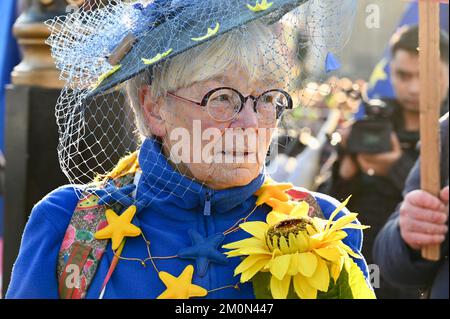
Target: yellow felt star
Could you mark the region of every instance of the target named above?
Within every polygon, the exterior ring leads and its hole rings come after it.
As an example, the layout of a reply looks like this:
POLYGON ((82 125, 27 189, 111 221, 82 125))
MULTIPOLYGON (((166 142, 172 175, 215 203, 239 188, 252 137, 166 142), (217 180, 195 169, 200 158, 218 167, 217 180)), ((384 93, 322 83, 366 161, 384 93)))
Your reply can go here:
POLYGON ((191 297, 203 297, 207 295, 207 290, 197 285, 191 284, 194 268, 192 265, 188 265, 178 277, 173 276, 167 272, 161 271, 159 273, 159 278, 162 280, 166 287, 166 290, 157 297, 157 299, 188 299, 191 297))
POLYGON ((145 65, 150 65, 155 63, 168 56, 173 50, 171 47, 170 49, 166 51, 163 53, 158 53, 157 55, 150 59, 141 58, 143 59, 141 59, 145 65))
POLYGON ((284 202, 288 201, 289 198, 285 191, 294 187, 291 183, 276 183, 269 179, 263 185, 255 194, 258 198, 256 202, 257 206, 267 202, 270 198, 274 198, 284 202))
POLYGON ((113 74, 121 68, 121 66, 120 64, 112 67, 113 68, 100 75, 96 82, 92 87, 92 89, 94 89, 98 87, 104 80, 113 74))
POLYGON ((220 24, 218 23, 217 22, 214 29, 210 28, 208 28, 206 35, 199 37, 195 38, 191 38, 191 40, 196 41, 200 41, 205 40, 213 36, 218 33, 218 32, 220 28, 220 24))
POLYGON ((116 166, 107 176, 110 179, 116 179, 132 173, 135 173, 139 168, 138 155, 139 153, 140 152, 136 151, 132 153, 120 159, 120 160, 116 166))
POLYGON ((136 212, 136 206, 133 205, 129 207, 119 216, 111 209, 106 210, 106 217, 108 224, 106 227, 96 232, 94 235, 96 239, 106 239, 111 238, 112 242, 112 249, 115 250, 120 246, 120 244, 125 237, 135 237, 141 235, 141 229, 131 223, 131 219, 132 220, 136 212))
POLYGON ((264 11, 270 8, 273 4, 273 2, 268 3, 267 0, 262 0, 260 4, 257 0, 255 6, 250 6, 252 5, 247 4, 247 6, 251 11, 255 12, 264 11))

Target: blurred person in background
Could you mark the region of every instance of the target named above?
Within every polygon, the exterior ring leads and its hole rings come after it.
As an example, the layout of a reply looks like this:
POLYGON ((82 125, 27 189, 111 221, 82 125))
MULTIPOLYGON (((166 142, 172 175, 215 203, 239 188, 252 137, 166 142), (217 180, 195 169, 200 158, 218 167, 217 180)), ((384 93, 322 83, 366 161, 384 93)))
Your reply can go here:
POLYGON ((441 158, 440 162, 441 182, 441 190, 438 198, 420 189, 420 165, 418 160, 406 181, 404 192, 405 196, 403 201, 377 236, 373 250, 373 258, 380 268, 386 280, 395 285, 406 288, 424 290, 424 297, 441 299, 449 297, 449 265, 448 261, 449 243, 448 237, 449 183, 449 141, 448 112, 441 120, 441 158), (440 260, 436 262, 428 261, 421 258, 421 249, 430 245, 441 245, 441 251, 440 260))
MULTIPOLYGON (((420 81, 419 77, 418 26, 408 26, 400 29, 391 39, 391 81, 396 95, 395 99, 372 100, 366 102, 367 117, 341 129, 342 141, 338 146, 338 158, 333 166, 331 178, 320 186, 319 190, 340 199, 352 193, 353 196, 349 204, 349 209, 360 214, 362 223, 372 226, 367 232, 363 249, 365 255, 369 256, 368 264, 372 263, 371 256, 375 237, 402 199, 402 191, 407 177, 419 155, 418 149, 420 117, 419 111, 420 81)), ((449 63, 449 50, 448 35, 441 31, 440 38, 441 64, 440 85, 442 112, 448 111, 449 63)), ((398 290, 381 279, 380 287, 376 291, 378 298, 419 298, 419 290, 398 290)), ((383 278, 383 269, 379 270, 383 278)))

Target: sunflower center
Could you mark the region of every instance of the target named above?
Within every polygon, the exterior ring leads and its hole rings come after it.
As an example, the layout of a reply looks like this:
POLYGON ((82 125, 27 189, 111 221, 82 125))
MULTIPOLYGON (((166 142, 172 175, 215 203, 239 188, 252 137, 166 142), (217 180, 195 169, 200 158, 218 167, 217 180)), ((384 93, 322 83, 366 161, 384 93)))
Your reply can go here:
POLYGON ((307 232, 306 228, 308 224, 315 229, 315 227, 310 217, 298 217, 300 218, 290 219, 284 220, 270 227, 267 232, 266 240, 269 241, 277 246, 279 245, 279 241, 281 237, 284 237, 289 244, 289 235, 292 234, 296 236, 301 232, 307 232))

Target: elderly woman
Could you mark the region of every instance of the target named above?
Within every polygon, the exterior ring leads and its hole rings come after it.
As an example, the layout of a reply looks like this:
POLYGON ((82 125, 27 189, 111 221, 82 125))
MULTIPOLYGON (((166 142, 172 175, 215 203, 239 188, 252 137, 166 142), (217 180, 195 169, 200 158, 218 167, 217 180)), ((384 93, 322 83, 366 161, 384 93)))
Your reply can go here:
MULTIPOLYGON (((339 202, 325 195, 297 189, 288 183, 277 184, 267 176, 264 166, 272 135, 284 110, 292 108, 292 97, 284 90, 291 71, 279 30, 267 24, 262 18, 271 14, 272 23, 302 1, 259 1, 253 6, 241 1, 230 0, 221 2, 195 1, 180 9, 169 1, 157 1, 149 5, 118 4, 154 22, 152 29, 134 30, 133 36, 117 42, 111 55, 119 62, 89 90, 83 89, 90 96, 99 96, 108 89, 127 80, 126 92, 142 142, 138 151, 122 159, 114 169, 87 186, 75 185, 61 187, 50 193, 34 207, 25 230, 19 255, 15 264, 6 298, 246 298, 265 297, 259 285, 270 285, 270 297, 285 298, 293 291, 299 298, 316 298, 338 284, 341 272, 359 271, 366 290, 367 266, 359 253, 362 243, 361 227, 339 202), (183 37, 174 26, 189 32, 191 41, 171 42, 170 46, 155 48, 161 41, 165 25, 171 32, 171 40, 183 37), (206 24, 199 9, 201 3, 207 18, 220 19, 220 24, 206 24), (207 34, 193 37, 196 24, 202 25, 207 34), (197 17, 193 23, 180 27, 188 14, 197 17), (243 19, 234 21, 232 8, 240 8, 233 12, 243 19)), ((74 107, 67 112, 63 126, 75 122, 74 107)), ((72 126, 61 141, 62 146, 70 133, 76 135, 72 126)), ((76 93, 62 92, 66 99, 76 93)), ((78 101, 88 99, 85 94, 78 101)))

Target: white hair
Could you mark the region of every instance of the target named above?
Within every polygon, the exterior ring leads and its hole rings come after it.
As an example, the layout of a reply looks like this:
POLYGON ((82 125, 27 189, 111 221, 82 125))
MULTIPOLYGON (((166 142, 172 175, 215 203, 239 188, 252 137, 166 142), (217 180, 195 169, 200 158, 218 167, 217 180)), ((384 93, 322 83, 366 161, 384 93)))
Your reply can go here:
POLYGON ((151 84, 151 92, 154 100, 161 96, 165 97, 166 93, 175 91, 181 88, 187 88, 195 83, 207 80, 222 75, 233 65, 241 67, 252 78, 257 79, 272 80, 277 83, 287 81, 286 77, 289 73, 289 66, 282 52, 280 40, 276 37, 272 28, 260 22, 256 21, 235 29, 208 42, 191 49, 153 68, 152 74, 144 72, 129 80, 126 87, 128 98, 134 112, 137 129, 142 137, 151 136, 150 130, 144 116, 142 107, 139 98, 139 90, 142 86, 151 84))

